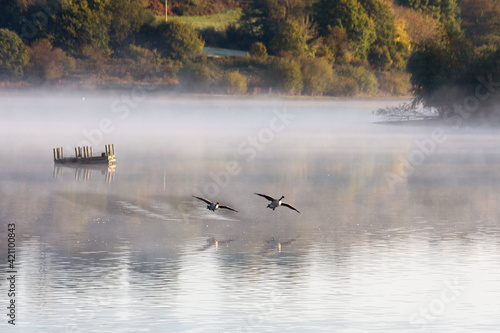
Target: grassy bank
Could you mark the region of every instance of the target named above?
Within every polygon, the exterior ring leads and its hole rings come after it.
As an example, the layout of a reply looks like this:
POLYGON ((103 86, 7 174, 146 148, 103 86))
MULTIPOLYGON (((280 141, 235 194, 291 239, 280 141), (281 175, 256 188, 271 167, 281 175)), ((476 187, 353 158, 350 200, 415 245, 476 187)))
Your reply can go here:
MULTIPOLYGON (((242 14, 242 10, 238 8, 229 10, 223 13, 211 15, 197 16, 173 16, 169 17, 169 20, 174 20, 182 22, 188 24, 192 27, 197 30, 201 30, 206 28, 213 27, 217 31, 223 31, 231 24, 237 24, 242 14)), ((157 16, 155 23, 158 24, 165 20, 165 16, 157 16)))

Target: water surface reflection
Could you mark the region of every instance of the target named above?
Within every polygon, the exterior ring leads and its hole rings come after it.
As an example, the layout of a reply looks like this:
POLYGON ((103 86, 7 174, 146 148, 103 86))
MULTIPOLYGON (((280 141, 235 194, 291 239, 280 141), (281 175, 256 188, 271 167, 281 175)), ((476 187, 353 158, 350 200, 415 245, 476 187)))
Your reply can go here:
MULTIPOLYGON (((54 173, 50 149, 57 144, 35 143, 34 151, 26 138, 16 141, 22 135, 2 125, 16 146, 1 148, 0 216, 2 224, 17 223, 19 325, 15 328, 24 332, 138 332, 143 331, 196 332, 241 332, 422 331, 494 331, 500 323, 495 308, 500 294, 499 225, 500 141, 494 132, 449 131, 449 138, 408 175, 392 186, 386 175, 397 170, 415 147, 415 141, 428 138, 433 128, 374 125, 369 111, 376 108, 372 102, 340 101, 271 101, 271 106, 286 104, 296 118, 254 155, 238 152, 238 148, 269 123, 273 109, 262 102, 208 99, 205 103, 174 100, 166 112, 160 98, 154 98, 128 120, 117 124, 109 139, 116 144, 117 165, 110 183, 102 173, 91 171, 92 177, 75 177, 72 169, 54 173), (286 197, 302 214, 281 207, 272 212, 254 192, 286 197), (240 211, 210 211, 192 197, 197 190, 240 211), (172 114, 177 114, 182 105, 181 130, 170 123, 172 114), (227 178, 222 175, 230 163, 237 163, 239 171, 227 178), (216 111, 223 124, 206 125, 216 111)), ((42 119, 33 119, 32 139, 48 134, 39 125, 42 119)), ((0 247, 6 249, 5 225, 0 232, 0 247)), ((108 96, 92 101, 97 106, 110 104, 108 96)), ((54 107, 56 116, 60 100, 45 102, 54 107)), ((6 290, 6 279, 1 279, 0 289, 6 290)), ((45 141, 64 139, 62 134, 45 141)), ((2 320, 1 329, 12 329, 2 320)), ((78 129, 68 118, 66 125, 78 129)), ((7 264, 0 263, 3 272, 7 264)))

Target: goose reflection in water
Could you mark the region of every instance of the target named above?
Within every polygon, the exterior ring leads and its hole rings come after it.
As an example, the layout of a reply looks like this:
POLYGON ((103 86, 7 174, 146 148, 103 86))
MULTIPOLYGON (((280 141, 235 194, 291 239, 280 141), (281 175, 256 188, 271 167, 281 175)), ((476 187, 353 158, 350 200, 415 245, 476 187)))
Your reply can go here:
POLYGON ((206 240, 206 244, 197 251, 204 251, 208 249, 213 246, 217 249, 220 247, 218 246, 226 245, 226 246, 230 243, 234 241, 234 239, 220 240, 215 239, 214 237, 211 237, 206 240))
POLYGON ((278 252, 282 252, 283 247, 288 246, 292 244, 296 241, 296 239, 292 239, 285 241, 280 241, 276 239, 273 237, 272 237, 266 241, 266 248, 267 252, 274 250, 277 246, 278 252))

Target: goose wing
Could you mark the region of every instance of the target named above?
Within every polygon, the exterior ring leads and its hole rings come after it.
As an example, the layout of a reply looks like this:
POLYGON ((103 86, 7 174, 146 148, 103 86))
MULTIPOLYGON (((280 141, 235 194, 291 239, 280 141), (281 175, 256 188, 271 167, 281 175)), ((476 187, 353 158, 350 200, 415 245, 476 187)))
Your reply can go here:
POLYGON ((281 205, 284 206, 288 207, 289 208, 298 212, 299 214, 300 212, 298 210, 289 204, 284 202, 282 202, 281 205))
POLYGON ((193 197, 205 202, 206 203, 210 205, 211 204, 213 203, 209 200, 204 198, 203 198, 195 196, 193 196, 193 197))
POLYGON ((268 195, 264 194, 254 193, 257 195, 263 197, 272 202, 273 201, 274 201, 276 200, 272 197, 268 195))
POLYGON ((227 209, 235 212, 239 212, 238 211, 230 207, 225 205, 220 205, 219 203, 219 208, 227 209))

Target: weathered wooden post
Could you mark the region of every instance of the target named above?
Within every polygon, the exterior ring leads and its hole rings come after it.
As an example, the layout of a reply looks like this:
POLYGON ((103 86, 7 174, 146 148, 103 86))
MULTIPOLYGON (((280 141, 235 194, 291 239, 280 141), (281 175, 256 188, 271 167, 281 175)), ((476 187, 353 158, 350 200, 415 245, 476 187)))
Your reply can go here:
POLYGON ((60 157, 60 148, 56 148, 57 154, 57 158, 59 161, 60 157))
POLYGON ((53 150, 54 160, 56 160, 56 151, 54 147, 53 150))
POLYGON ((93 157, 93 149, 94 148, 90 147, 90 156, 93 157))
POLYGON ((115 155, 114 143, 113 145, 112 143, 112 155, 115 155))
POLYGON ((63 147, 59 148, 61 149, 61 159, 65 158, 63 156, 63 147))
POLYGON ((75 158, 78 159, 78 151, 76 146, 75 149, 75 158))

